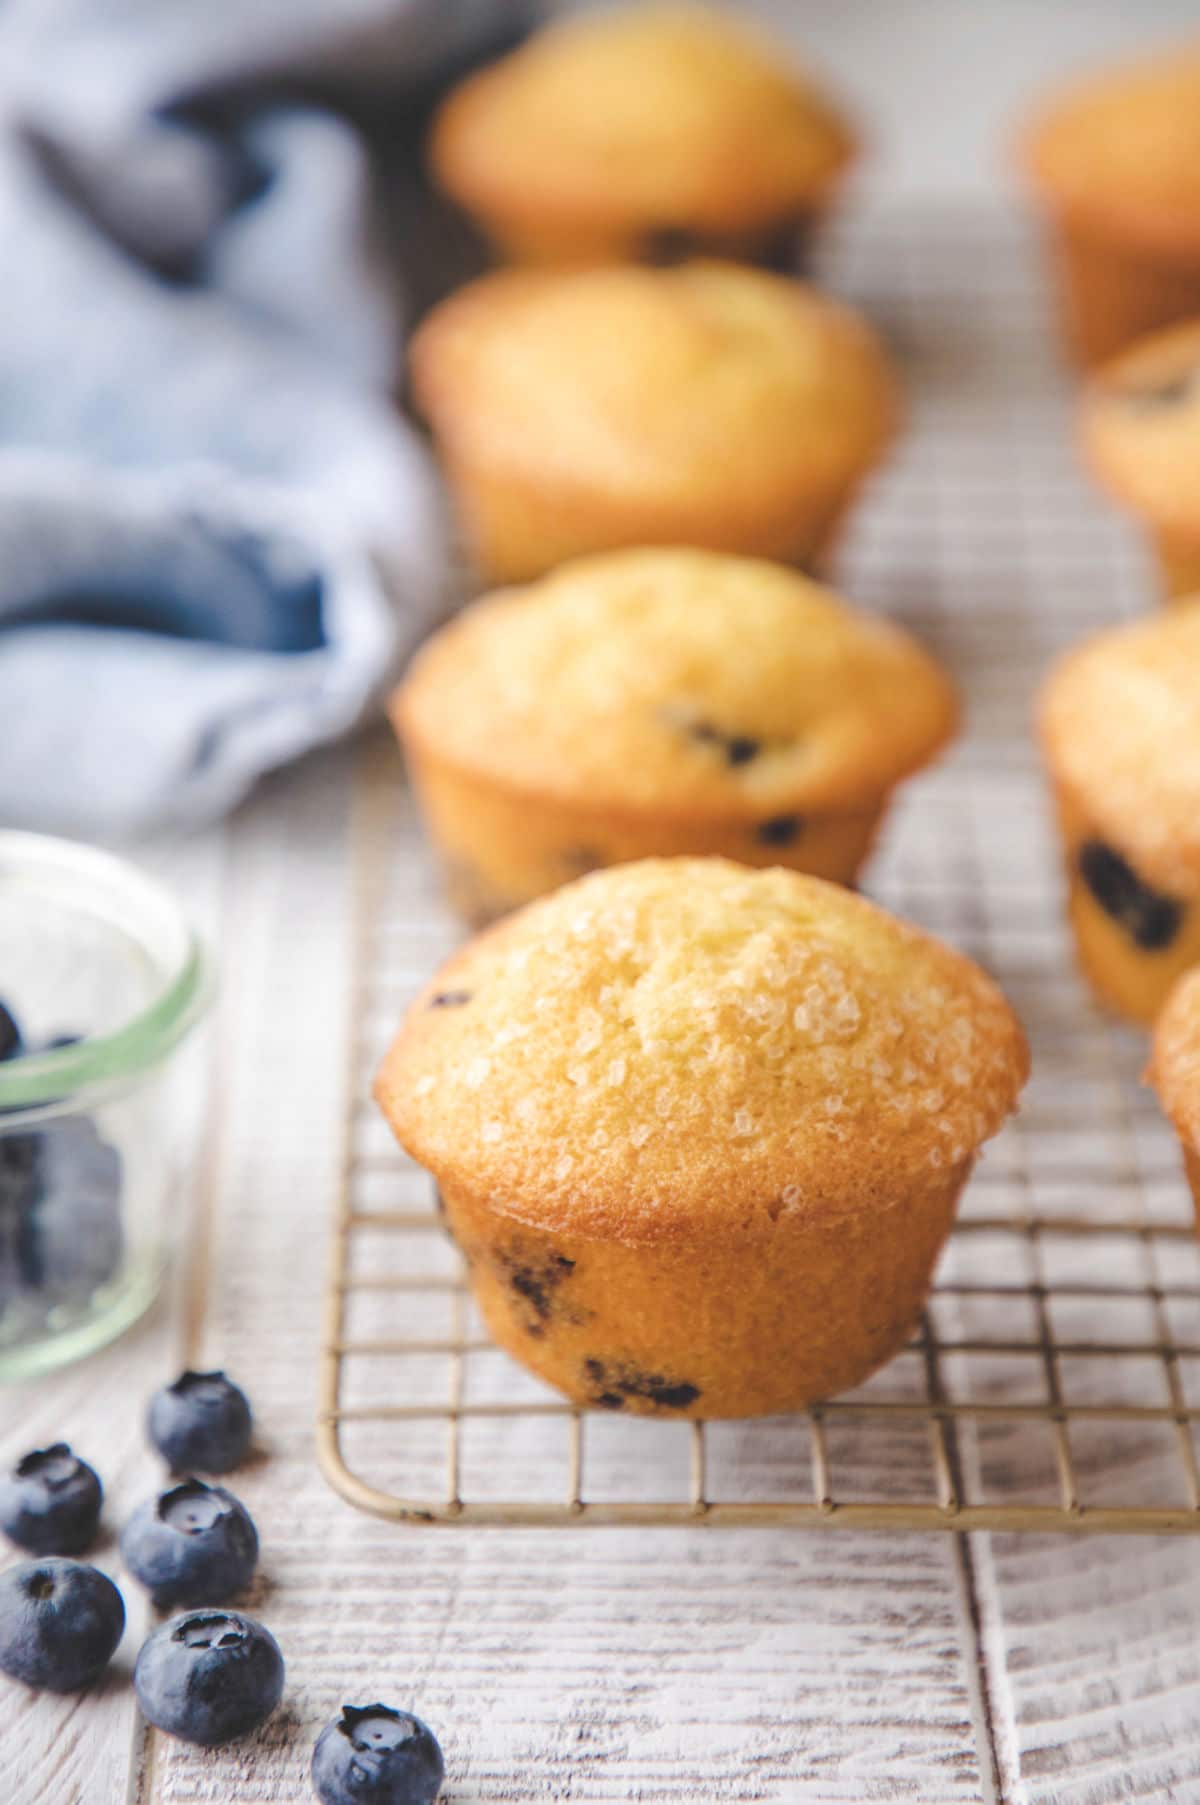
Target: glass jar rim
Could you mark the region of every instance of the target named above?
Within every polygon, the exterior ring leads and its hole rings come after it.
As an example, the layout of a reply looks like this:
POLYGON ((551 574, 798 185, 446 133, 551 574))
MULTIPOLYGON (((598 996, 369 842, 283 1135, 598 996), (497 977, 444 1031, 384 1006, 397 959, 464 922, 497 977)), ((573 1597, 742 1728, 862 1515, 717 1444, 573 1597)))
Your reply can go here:
POLYGON ((5 1131, 73 1104, 81 1093, 123 1087, 160 1065, 205 1012, 214 990, 211 970, 203 945, 168 888, 116 854, 89 844, 18 830, 0 830, 0 884, 25 877, 66 884, 82 882, 97 893, 124 897, 149 925, 157 944, 124 923, 124 930, 148 953, 161 982, 150 1002, 114 1031, 0 1063, 0 1107, 5 1131))

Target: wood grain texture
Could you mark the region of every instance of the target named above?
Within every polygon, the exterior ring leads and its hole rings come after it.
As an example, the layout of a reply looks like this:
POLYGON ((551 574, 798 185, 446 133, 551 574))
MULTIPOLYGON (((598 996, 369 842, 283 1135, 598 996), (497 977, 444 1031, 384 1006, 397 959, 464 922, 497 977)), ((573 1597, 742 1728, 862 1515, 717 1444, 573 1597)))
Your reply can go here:
POLYGON ((987 1652, 997 1691, 1000 1759, 1007 1797, 1026 1805, 1109 1805, 1109 1801, 1174 1801, 1187 1805, 1200 1797, 1200 1656, 1200 1562, 1194 1544, 1139 1540, 1116 1546, 1106 1537, 1069 1544, 992 1537, 978 1553, 980 1587, 987 1652))

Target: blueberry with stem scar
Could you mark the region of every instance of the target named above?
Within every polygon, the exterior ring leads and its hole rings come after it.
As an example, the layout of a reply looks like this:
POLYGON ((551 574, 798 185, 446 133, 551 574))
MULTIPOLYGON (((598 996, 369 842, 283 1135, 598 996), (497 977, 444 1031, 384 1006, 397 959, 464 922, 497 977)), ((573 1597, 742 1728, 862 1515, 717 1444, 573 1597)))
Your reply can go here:
POLYGON ((379 1703, 360 1707, 344 1706, 340 1716, 324 1728, 315 1746, 311 1768, 314 1787, 322 1805, 433 1805, 444 1779, 444 1759, 435 1735, 421 1719, 379 1703))
POLYGON ((139 1705, 147 1720, 168 1734, 195 1745, 212 1748, 223 1745, 257 1728, 274 1710, 282 1696, 285 1674, 283 1656, 274 1638, 259 1622, 231 1610, 187 1613, 164 1624, 147 1639, 137 1658, 133 1681, 139 1705))
POLYGON ((226 1473, 238 1465, 248 1448, 252 1431, 252 1414, 245 1393, 221 1371, 201 1372, 186 1370, 174 1382, 155 1393, 148 1408, 147 1424, 150 1440, 175 1472, 201 1471, 209 1473, 226 1473))
POLYGON ((130 1519, 121 1535, 121 1554, 130 1573, 149 1591, 158 1609, 221 1603, 248 1584, 257 1563, 258 1537, 252 1520, 242 1504, 228 1491, 191 1478, 143 1504, 130 1519))
POLYGON ((30 1686, 57 1692, 79 1691, 99 1676, 113 1656, 124 1630, 125 1612, 122 1596, 107 1575, 89 1565, 68 1559, 49 1558, 6 1569, 0 1576, 0 1671, 30 1686))
POLYGON ((64 1442, 46 1448, 28 1453, 0 1482, 0 1528, 16 1545, 36 1554, 70 1555, 82 1552, 96 1538, 103 1496, 101 1484, 93 1468, 78 1458, 64 1442))

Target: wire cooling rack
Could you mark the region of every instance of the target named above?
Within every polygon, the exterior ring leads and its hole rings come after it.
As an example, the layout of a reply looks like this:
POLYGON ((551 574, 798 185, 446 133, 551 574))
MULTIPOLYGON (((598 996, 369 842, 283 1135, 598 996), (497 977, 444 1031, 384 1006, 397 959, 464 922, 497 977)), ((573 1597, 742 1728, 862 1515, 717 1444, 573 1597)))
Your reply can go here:
POLYGON ((1030 1031, 1036 1069, 1020 1115, 987 1150, 968 1190, 917 1340, 863 1387, 801 1415, 749 1423, 692 1424, 577 1412, 489 1343, 437 1215, 430 1180, 400 1154, 369 1099, 370 1077, 408 999, 455 943, 390 744, 381 735, 364 742, 352 828, 359 920, 352 1099, 327 1301, 318 1442, 324 1472, 350 1502, 386 1518, 479 1524, 670 1523, 967 1529, 1200 1531, 1200 1262, 1175 1142, 1138 1080, 1145 1044, 1094 1009, 1074 975, 1064 931, 1056 852, 1029 731, 1031 697, 1049 657, 1084 633, 1149 605, 1153 581, 1132 535, 1091 496, 1072 461, 1069 387, 1057 363, 1034 244, 1007 218, 903 210, 871 213, 842 229, 825 250, 823 277, 870 311, 894 345, 913 390, 910 435, 857 521, 837 578, 847 593, 904 621, 952 665, 968 698, 968 731, 952 757, 906 790, 866 879, 869 893, 981 959, 999 978, 1030 1031))

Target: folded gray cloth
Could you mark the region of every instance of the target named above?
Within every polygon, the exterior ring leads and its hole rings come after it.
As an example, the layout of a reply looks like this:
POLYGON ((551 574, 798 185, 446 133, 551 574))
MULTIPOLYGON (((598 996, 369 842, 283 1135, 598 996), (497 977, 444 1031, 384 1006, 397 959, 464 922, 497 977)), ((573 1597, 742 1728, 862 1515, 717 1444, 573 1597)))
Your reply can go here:
MULTIPOLYGON (((106 835, 207 819, 234 804, 262 772, 351 727, 442 604, 445 536, 439 493, 425 454, 388 403, 402 331, 402 282, 380 252, 370 210, 368 156, 358 129, 327 93, 404 110, 420 90, 514 25, 520 6, 503 0, 205 0, 203 7, 138 0, 12 0, 0 14, 0 235, 7 249, 0 293, 0 822, 106 835)), ((401 273, 423 255, 417 243, 395 246, 401 273)))

